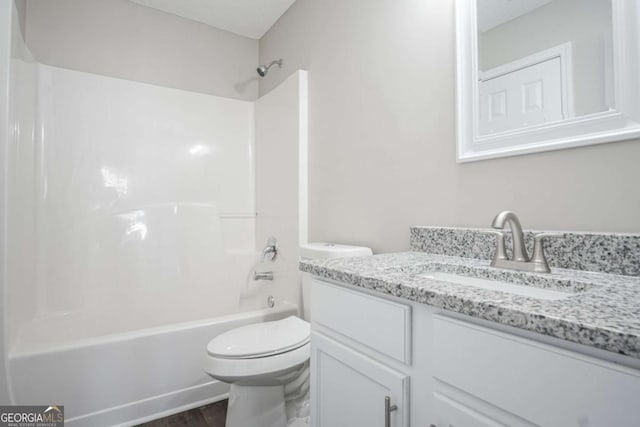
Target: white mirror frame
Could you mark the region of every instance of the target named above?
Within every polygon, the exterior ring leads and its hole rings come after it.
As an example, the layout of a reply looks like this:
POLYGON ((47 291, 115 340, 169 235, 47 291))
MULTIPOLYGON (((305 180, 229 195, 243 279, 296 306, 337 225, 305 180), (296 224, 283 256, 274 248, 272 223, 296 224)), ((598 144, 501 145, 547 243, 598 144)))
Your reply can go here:
POLYGON ((613 68, 615 109, 598 113, 571 118, 556 122, 488 135, 480 135, 478 125, 478 83, 479 79, 478 64, 476 0, 456 0, 456 56, 457 162, 465 162, 583 146, 625 140, 640 137, 640 0, 612 0, 613 32, 613 68))

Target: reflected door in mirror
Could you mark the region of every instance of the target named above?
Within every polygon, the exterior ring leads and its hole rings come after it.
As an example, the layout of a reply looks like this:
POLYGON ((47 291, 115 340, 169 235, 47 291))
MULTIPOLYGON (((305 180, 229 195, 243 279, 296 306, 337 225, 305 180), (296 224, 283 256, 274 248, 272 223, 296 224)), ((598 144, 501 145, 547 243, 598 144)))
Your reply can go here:
POLYGON ((479 83, 480 102, 479 119, 479 130, 482 135, 527 127, 561 120, 565 117, 562 93, 561 63, 559 58, 555 58, 521 68, 515 68, 500 74, 483 79, 479 83))

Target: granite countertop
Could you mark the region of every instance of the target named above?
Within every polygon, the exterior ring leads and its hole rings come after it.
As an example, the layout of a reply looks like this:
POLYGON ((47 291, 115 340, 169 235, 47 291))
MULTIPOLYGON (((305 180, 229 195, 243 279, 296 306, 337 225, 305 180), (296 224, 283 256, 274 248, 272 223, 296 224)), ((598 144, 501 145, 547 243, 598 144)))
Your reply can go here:
POLYGON ((300 270, 321 277, 463 314, 634 357, 640 359, 640 277, 556 268, 552 268, 552 274, 528 273, 492 268, 487 260, 438 255, 420 252, 404 252, 363 257, 315 260, 304 260, 300 262, 300 270), (568 298, 556 300, 546 300, 440 281, 418 275, 433 270, 523 284, 532 284, 536 287, 567 292, 571 294, 568 298))

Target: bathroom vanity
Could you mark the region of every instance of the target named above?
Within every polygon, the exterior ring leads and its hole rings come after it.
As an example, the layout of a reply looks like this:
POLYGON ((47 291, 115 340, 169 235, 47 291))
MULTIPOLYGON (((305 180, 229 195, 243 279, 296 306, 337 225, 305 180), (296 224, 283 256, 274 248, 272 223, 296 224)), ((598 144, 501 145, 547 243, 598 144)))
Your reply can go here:
MULTIPOLYGON (((640 236, 566 233, 565 238, 548 242, 545 246, 552 271, 549 275, 492 268, 488 260, 495 249, 494 239, 478 230, 421 227, 412 229, 411 252, 332 260, 306 260, 300 263, 301 270, 312 275, 312 422, 315 427, 365 426, 464 427, 493 426, 637 426, 640 418, 640 283, 638 276, 640 236)), ((525 233, 526 244, 531 247, 532 235, 525 233)))

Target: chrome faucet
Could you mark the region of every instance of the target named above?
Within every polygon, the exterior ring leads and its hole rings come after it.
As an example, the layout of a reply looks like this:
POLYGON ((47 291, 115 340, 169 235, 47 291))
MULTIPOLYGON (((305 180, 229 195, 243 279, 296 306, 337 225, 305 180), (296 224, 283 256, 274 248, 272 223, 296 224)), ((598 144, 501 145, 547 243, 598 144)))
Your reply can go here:
POLYGON ((267 243, 262 252, 261 258, 261 262, 264 262, 266 260, 272 261, 276 259, 278 251, 278 246, 277 241, 275 237, 268 237, 267 243))
MULTIPOLYGON (((495 229, 504 229, 505 225, 508 224, 512 232, 513 240, 513 261, 528 262, 529 258, 524 243, 524 236, 521 224, 516 214, 510 211, 503 211, 495 217, 492 223, 492 227, 495 229)), ((502 254, 501 255, 500 259, 506 259, 506 253, 502 254)), ((504 249, 504 244, 501 248, 504 249)))
POLYGON ((534 236, 534 247, 531 259, 524 244, 524 234, 519 220, 516 214, 510 211, 503 211, 496 216, 492 223, 492 228, 502 230, 507 224, 511 230, 513 241, 513 254, 512 259, 508 259, 505 248, 505 234, 501 231, 492 231, 497 237, 497 246, 495 255, 491 263, 492 267, 532 272, 546 273, 550 273, 550 269, 544 253, 543 242, 544 238, 563 238, 566 236, 561 233, 540 233, 534 236))
MULTIPOLYGON (((275 237, 269 237, 265 246, 262 251, 260 262, 265 262, 265 260, 273 261, 276 259, 278 252, 278 246, 277 241, 275 237)), ((263 280, 267 280, 271 281, 274 280, 274 275, 272 271, 262 272, 254 271, 253 278, 254 281, 263 280)))

